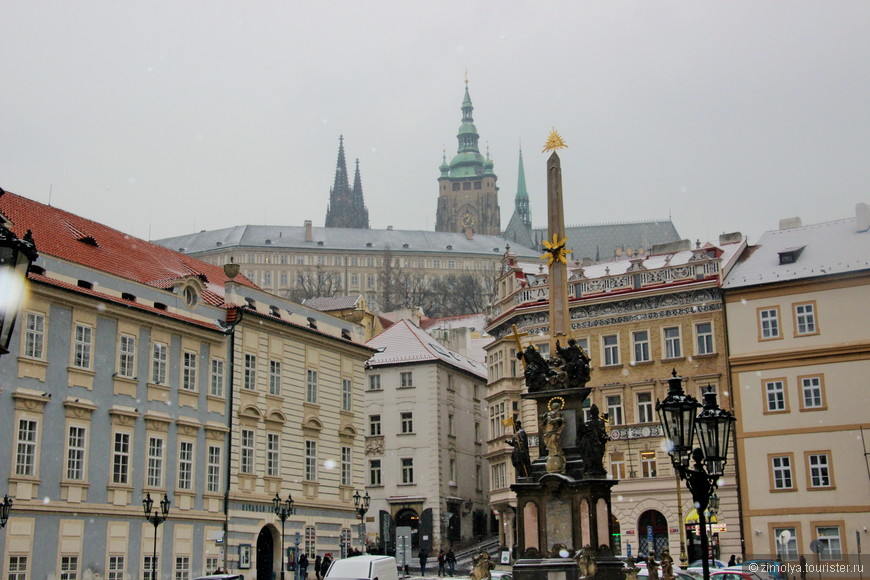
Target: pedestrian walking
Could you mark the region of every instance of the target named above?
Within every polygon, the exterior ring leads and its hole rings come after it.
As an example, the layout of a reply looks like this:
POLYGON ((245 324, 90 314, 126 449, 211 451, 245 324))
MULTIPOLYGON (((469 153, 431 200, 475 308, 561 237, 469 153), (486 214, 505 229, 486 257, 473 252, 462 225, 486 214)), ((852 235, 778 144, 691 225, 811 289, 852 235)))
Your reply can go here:
POLYGON ((305 580, 307 579, 307 569, 309 565, 309 561, 307 556, 304 552, 300 557, 298 562, 300 579, 305 580))
POLYGON ((451 577, 454 576, 455 571, 456 561, 455 555, 451 547, 448 551, 445 558, 446 559, 447 569, 448 573, 451 577))
POLYGON ((315 559, 314 568, 316 580, 321 580, 322 562, 322 557, 318 554, 315 559))
POLYGON ((321 576, 325 577, 327 574, 330 566, 332 562, 332 557, 331 553, 326 553, 323 558, 321 564, 321 576))
POLYGON ((438 576, 443 577, 445 574, 446 557, 444 551, 440 550, 437 557, 438 567, 438 576))
POLYGON ((419 554, 419 559, 421 572, 421 576, 425 576, 427 560, 428 560, 428 554, 425 549, 421 548, 419 554))

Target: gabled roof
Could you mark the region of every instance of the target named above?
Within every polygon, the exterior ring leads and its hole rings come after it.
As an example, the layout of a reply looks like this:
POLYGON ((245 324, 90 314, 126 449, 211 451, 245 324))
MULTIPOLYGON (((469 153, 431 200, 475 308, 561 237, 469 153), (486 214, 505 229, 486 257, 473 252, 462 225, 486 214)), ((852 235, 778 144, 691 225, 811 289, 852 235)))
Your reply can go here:
POLYGON ((857 218, 851 218, 793 228, 765 232, 751 251, 746 253, 745 258, 737 263, 725 279, 723 288, 730 289, 795 280, 870 270, 870 231, 858 231, 857 218), (790 263, 781 263, 780 254, 791 253, 795 259, 790 263))
MULTIPOLYGON (((28 228, 32 231, 37 250, 41 256, 51 256, 129 280, 158 288, 168 288, 172 281, 195 277, 204 285, 203 299, 207 304, 220 305, 224 303, 224 284, 227 280, 222 267, 208 264, 162 246, 133 237, 99 223, 51 206, 45 205, 10 192, 4 192, 0 197, 0 211, 12 224, 12 228, 20 238, 28 228)), ((242 275, 235 278, 238 283, 255 288, 254 284, 242 275)))
POLYGON ((462 355, 447 349, 424 331, 408 321, 403 319, 390 327, 382 333, 369 340, 365 345, 381 350, 369 359, 367 363, 370 367, 412 363, 441 361, 459 369, 475 375, 485 380, 487 375, 485 366, 462 355))
POLYGON ((310 298, 303 300, 302 304, 324 312, 328 312, 338 310, 355 309, 362 298, 362 295, 357 294, 350 296, 316 297, 310 298))

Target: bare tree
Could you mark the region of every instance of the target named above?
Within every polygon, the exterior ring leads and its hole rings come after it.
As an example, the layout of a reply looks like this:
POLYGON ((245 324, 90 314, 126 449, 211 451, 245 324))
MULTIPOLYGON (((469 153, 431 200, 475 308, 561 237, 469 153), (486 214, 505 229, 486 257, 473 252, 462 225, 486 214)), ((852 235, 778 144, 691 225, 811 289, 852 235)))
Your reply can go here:
POLYGON ((343 293, 342 278, 340 272, 325 271, 322 267, 318 265, 297 273, 296 287, 290 291, 289 296, 292 300, 300 303, 305 299, 317 297, 332 297, 343 293))

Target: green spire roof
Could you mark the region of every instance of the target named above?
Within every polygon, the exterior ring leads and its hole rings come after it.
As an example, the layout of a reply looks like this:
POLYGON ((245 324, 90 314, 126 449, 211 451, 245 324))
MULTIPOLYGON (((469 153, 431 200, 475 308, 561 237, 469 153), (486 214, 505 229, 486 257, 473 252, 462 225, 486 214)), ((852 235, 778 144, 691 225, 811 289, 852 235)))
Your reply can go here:
MULTIPOLYGON (((487 160, 480 152, 478 144, 479 135, 473 121, 473 106, 470 96, 467 79, 462 106, 462 120, 457 135, 458 144, 457 155, 449 162, 449 169, 446 176, 460 178, 481 176, 485 174, 493 174, 492 162, 487 160)), ((442 176, 445 176, 443 166, 441 166, 442 176)))

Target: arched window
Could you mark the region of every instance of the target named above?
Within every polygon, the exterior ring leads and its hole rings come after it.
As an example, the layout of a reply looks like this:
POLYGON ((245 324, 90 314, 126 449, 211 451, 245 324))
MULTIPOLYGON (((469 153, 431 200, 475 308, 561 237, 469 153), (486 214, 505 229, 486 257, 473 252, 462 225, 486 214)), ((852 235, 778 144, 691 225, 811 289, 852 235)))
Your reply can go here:
POLYGON ((304 552, 312 559, 316 557, 316 528, 313 526, 306 526, 304 532, 304 552))

